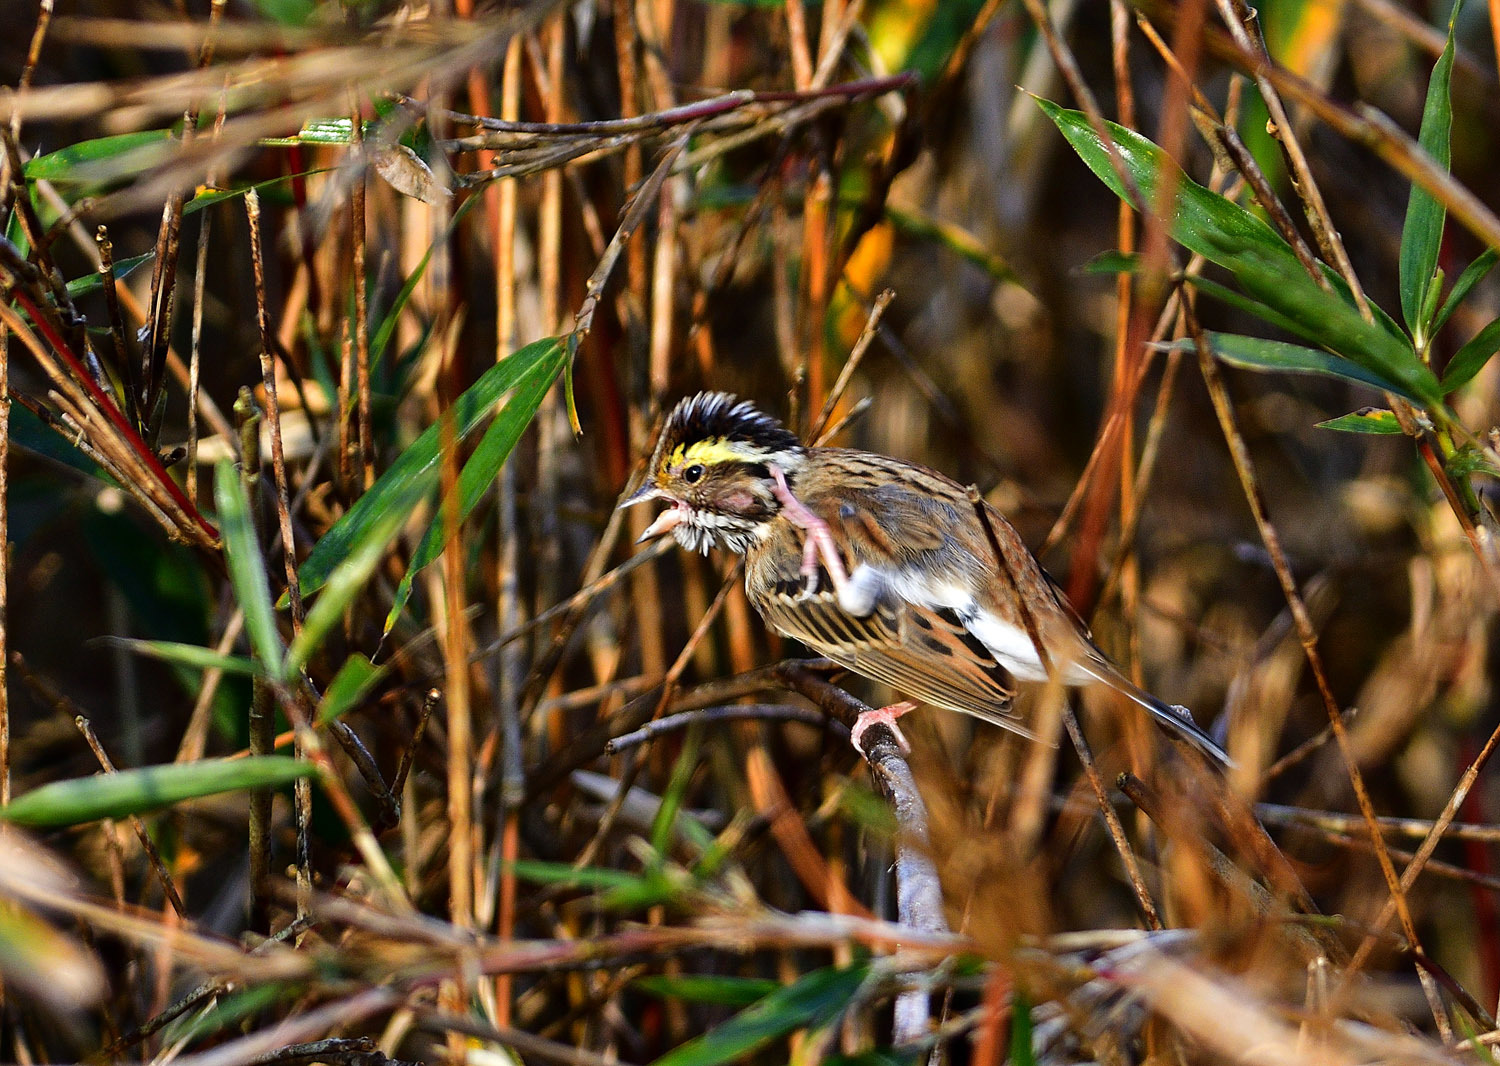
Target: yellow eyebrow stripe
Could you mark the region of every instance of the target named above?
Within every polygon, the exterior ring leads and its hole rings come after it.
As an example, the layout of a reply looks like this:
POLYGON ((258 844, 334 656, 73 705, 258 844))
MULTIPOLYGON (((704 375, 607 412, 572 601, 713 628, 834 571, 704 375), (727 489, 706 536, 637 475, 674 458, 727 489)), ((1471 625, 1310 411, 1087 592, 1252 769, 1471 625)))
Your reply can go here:
POLYGON ((670 454, 666 465, 670 467, 690 462, 708 465, 728 461, 756 461, 763 456, 763 452, 743 442, 733 442, 720 438, 696 441, 688 445, 680 445, 670 454))

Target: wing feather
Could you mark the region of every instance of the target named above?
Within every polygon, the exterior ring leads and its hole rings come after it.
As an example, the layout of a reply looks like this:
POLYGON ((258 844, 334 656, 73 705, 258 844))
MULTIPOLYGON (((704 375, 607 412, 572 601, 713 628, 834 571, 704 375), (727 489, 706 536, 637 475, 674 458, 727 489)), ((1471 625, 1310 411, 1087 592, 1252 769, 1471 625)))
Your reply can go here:
POLYGON ((883 595, 868 616, 856 617, 843 610, 831 590, 811 595, 782 589, 757 598, 757 606, 770 626, 851 670, 889 685, 904 697, 968 714, 1029 737, 1034 737, 1011 710, 1011 677, 955 617, 883 595))

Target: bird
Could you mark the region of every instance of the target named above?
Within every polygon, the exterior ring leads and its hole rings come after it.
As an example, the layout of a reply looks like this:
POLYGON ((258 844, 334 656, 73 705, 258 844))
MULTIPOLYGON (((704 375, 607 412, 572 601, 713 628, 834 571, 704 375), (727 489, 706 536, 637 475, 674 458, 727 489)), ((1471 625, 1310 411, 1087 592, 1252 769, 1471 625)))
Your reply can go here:
POLYGON ((1220 767, 1233 765, 1227 753, 1197 725, 1187 708, 1166 704, 1134 684, 1096 646, 1087 627, 1002 513, 945 475, 918 463, 862 450, 809 445, 753 403, 726 392, 707 391, 682 399, 668 415, 639 487, 619 505, 623 508, 655 500, 669 503, 642 533, 639 544, 670 533, 683 548, 704 553, 718 547, 744 556, 747 598, 770 627, 852 672, 884 683, 906 699, 860 715, 852 730, 854 745, 863 757, 863 733, 876 722, 887 723, 905 748, 897 719, 922 703, 961 712, 1034 739, 1012 704, 1017 682, 1044 682, 1054 675, 1068 687, 1104 686, 1119 692, 1220 767))

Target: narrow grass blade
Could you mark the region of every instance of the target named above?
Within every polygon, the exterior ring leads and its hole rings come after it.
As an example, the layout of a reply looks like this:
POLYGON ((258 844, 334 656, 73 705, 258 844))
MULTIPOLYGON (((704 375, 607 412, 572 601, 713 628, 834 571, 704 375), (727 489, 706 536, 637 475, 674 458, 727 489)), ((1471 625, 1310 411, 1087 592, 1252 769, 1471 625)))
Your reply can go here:
MULTIPOLYGON (((1352 361, 1325 351, 1288 343, 1234 334, 1208 333, 1208 338, 1215 355, 1230 364, 1246 369, 1318 374, 1341 378, 1416 400, 1404 387, 1352 361)), ((1191 348, 1191 341, 1178 342, 1182 347, 1191 348)))
POLYGON ((338 625, 345 612, 362 591, 369 577, 385 557, 387 548, 409 516, 408 512, 393 510, 374 516, 366 537, 349 556, 336 566, 308 612, 302 629, 292 640, 281 669, 281 677, 285 680, 295 678, 321 646, 330 631, 338 625))
MULTIPOLYGON (((1403 317, 1419 349, 1425 349, 1429 323, 1423 320, 1423 303, 1436 269, 1446 214, 1445 206, 1421 185, 1413 183, 1403 227, 1399 259, 1399 290, 1403 317)), ((1429 82, 1418 140, 1421 147, 1445 171, 1450 170, 1452 113, 1450 90, 1454 53, 1453 22, 1461 5, 1455 2, 1450 18, 1447 42, 1434 67, 1429 82)))
POLYGON ((769 979, 726 976, 680 976, 654 975, 640 978, 631 984, 658 997, 677 999, 688 1002, 732 1006, 750 1006, 783 987, 778 982, 769 979))
POLYGON ((536 883, 557 887, 585 888, 599 890, 635 888, 643 882, 642 876, 623 871, 596 867, 575 867, 566 863, 557 863, 534 860, 518 860, 508 865, 518 878, 536 883))
MULTIPOLYGON (((565 362, 564 350, 559 342, 553 341, 550 348, 523 373, 504 407, 487 430, 473 453, 461 469, 458 484, 460 521, 467 519, 493 483, 501 467, 533 418, 540 404, 565 362)), ((385 625, 388 633, 408 601, 415 576, 440 554, 447 540, 446 515, 441 505, 398 586, 385 625)))
POLYGON ((249 507, 238 473, 228 460, 222 460, 216 465, 214 492, 227 559, 229 575, 238 603, 245 615, 245 626, 257 659, 273 672, 280 668, 283 647, 277 626, 264 563, 250 518, 249 507))
POLYGON ((30 827, 49 828, 138 814, 193 799, 230 791, 277 787, 316 773, 311 764, 288 757, 271 755, 238 759, 203 760, 191 763, 161 765, 51 783, 28 792, 0 810, 0 821, 30 827))
POLYGON ((1453 391, 1472 380, 1500 348, 1500 318, 1487 324, 1468 342, 1462 346, 1449 363, 1442 378, 1442 387, 1445 394, 1453 391))
MULTIPOLYGON (((1351 303, 1346 289, 1329 277, 1333 292, 1324 291, 1302 268, 1290 246, 1257 216, 1181 174, 1173 161, 1153 143, 1123 126, 1107 125, 1125 166, 1148 201, 1153 204, 1164 173, 1175 171, 1176 201, 1168 215, 1173 240, 1231 272, 1243 293, 1295 324, 1297 333, 1364 369, 1371 377, 1400 385, 1402 393, 1438 411, 1442 408, 1441 390, 1431 370, 1417 358, 1411 345, 1393 332, 1387 315, 1377 314, 1377 322, 1367 322, 1351 303)), ((1107 148, 1082 114, 1046 101, 1037 101, 1092 171, 1122 199, 1126 193, 1111 163, 1107 148)))
MULTIPOLYGON (((103 288, 103 279, 97 270, 67 282, 66 288, 70 297, 77 299, 103 288)), ((142 265, 155 259, 153 251, 114 261, 114 274, 117 281, 127 277, 142 265)))
POLYGON ((336 719, 358 704, 386 672, 386 666, 376 666, 362 654, 354 653, 347 659, 325 691, 318 707, 316 721, 321 725, 336 719))
POLYGON ((1472 262, 1462 273, 1454 285, 1448 297, 1437 314, 1431 327, 1431 333, 1436 334, 1472 289, 1477 284, 1485 277, 1500 259, 1500 252, 1493 248, 1489 248, 1472 262))
POLYGON ((690 1040, 657 1060, 654 1066, 716 1066, 736 1060, 800 1028, 837 1019, 849 1008, 868 971, 864 963, 842 968, 825 968, 811 972, 793 984, 782 988, 708 1033, 690 1040))
POLYGON ((116 161, 147 146, 157 146, 165 143, 174 135, 172 130, 158 129, 120 134, 82 141, 32 159, 23 165, 25 176, 32 181, 45 181, 55 184, 95 184, 99 175, 90 172, 90 168, 116 161))
POLYGON ((249 658, 220 654, 211 649, 195 645, 172 642, 110 637, 102 639, 140 655, 199 670, 218 669, 226 673, 250 676, 260 675, 264 673, 259 663, 249 658))
POLYGON ((1395 435, 1403 432, 1395 414, 1388 410, 1372 407, 1363 409, 1321 422, 1316 423, 1316 427, 1337 431, 1381 435, 1395 435))
MULTIPOLYGON (((435 241, 426 251, 405 281, 370 340, 370 363, 372 371, 380 366, 403 313, 415 290, 430 265, 434 251, 438 245, 435 241)), ((453 234, 464 217, 474 204, 482 201, 483 197, 469 197, 453 213, 445 233, 445 239, 453 234)))
MULTIPOLYGON (((382 517, 392 513, 409 515, 437 485, 440 471, 441 424, 431 425, 317 543, 298 572, 304 597, 323 588, 335 568, 372 539, 384 537, 387 544, 394 534, 382 517)), ((525 346, 489 369, 453 403, 457 437, 461 442, 488 415, 497 401, 540 363, 555 357, 560 343, 559 338, 548 338, 525 346)))

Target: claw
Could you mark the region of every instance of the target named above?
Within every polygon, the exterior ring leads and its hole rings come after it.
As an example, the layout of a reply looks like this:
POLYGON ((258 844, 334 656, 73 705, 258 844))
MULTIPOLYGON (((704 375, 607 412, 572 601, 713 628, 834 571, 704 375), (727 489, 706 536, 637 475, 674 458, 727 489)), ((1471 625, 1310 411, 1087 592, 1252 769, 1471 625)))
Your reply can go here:
POLYGON ((773 491, 787 519, 805 531, 804 555, 801 572, 807 580, 806 596, 814 594, 817 588, 817 573, 819 561, 826 571, 835 590, 842 590, 848 582, 848 578, 827 523, 812 512, 792 493, 780 468, 773 464, 768 465, 774 482, 773 491))
POLYGON ((917 704, 910 701, 902 701, 895 704, 861 713, 858 717, 851 731, 851 739, 854 746, 862 757, 869 758, 863 746, 863 735, 872 725, 883 724, 891 730, 904 753, 910 754, 911 749, 897 723, 898 719, 916 708, 917 704))

